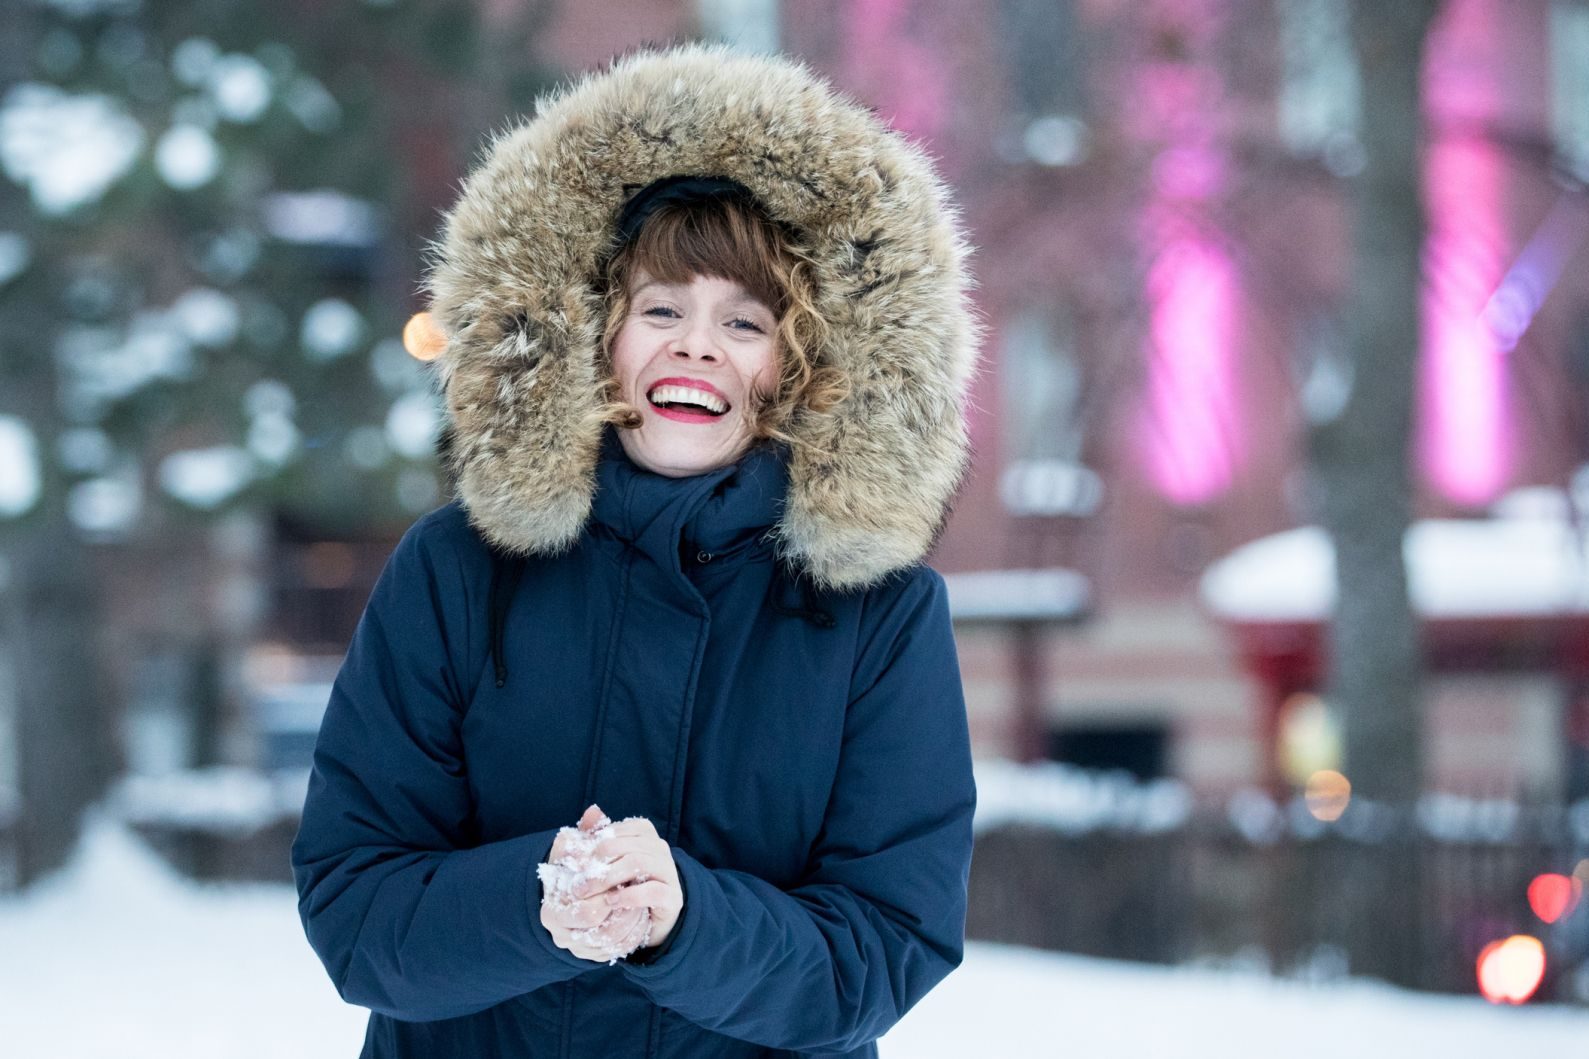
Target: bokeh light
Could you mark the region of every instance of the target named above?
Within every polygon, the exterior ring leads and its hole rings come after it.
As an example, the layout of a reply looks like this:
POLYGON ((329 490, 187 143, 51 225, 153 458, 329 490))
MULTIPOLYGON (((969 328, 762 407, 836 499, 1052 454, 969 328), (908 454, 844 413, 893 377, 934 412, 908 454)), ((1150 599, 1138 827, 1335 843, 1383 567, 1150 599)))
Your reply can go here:
POLYGON ((445 335, 435 323, 430 313, 420 312, 411 317, 403 331, 403 344, 411 356, 422 361, 434 360, 444 350, 446 343, 445 335))
POLYGON ((1296 692, 1289 696, 1281 707, 1278 724, 1278 753, 1280 766, 1287 780, 1296 785, 1305 785, 1310 778, 1321 771, 1338 769, 1342 762, 1341 732, 1323 697, 1310 692, 1296 692))
POLYGON ((1339 771, 1324 769, 1316 772, 1308 779, 1305 790, 1305 802, 1309 813, 1319 820, 1333 823, 1343 815, 1350 801, 1351 785, 1348 779, 1339 771))
POLYGON ((1543 979, 1546 967, 1546 957, 1543 945, 1538 939, 1527 935, 1514 935, 1505 939, 1492 942, 1480 952, 1477 963, 1478 982, 1481 993, 1492 1003, 1523 1004, 1534 994, 1543 979))
POLYGON ((1527 891, 1530 906, 1536 915, 1546 923, 1554 923, 1568 915, 1576 908, 1582 893, 1583 883, 1575 876, 1570 877, 1556 873, 1543 873, 1532 880, 1527 891))

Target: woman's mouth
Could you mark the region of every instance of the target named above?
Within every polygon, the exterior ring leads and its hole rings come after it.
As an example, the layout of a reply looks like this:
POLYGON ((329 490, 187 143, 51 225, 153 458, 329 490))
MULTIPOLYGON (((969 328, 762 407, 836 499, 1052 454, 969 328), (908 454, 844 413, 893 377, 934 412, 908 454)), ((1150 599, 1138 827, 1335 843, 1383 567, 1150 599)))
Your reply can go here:
POLYGON ((664 380, 651 388, 647 395, 648 402, 663 417, 680 422, 705 423, 714 421, 726 414, 730 406, 728 401, 719 394, 696 386, 664 380))

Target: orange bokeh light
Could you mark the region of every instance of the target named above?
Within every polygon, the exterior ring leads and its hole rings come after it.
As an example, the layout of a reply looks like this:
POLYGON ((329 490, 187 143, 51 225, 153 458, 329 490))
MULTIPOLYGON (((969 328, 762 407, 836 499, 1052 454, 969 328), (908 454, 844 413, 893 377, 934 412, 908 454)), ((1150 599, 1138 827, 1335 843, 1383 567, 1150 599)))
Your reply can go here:
POLYGON ((431 314, 426 312, 415 313, 404 327, 402 339, 405 349, 415 358, 422 361, 430 361, 439 356, 446 348, 446 335, 437 324, 431 314))
POLYGON ((1527 894, 1530 905, 1536 915, 1546 923, 1554 923, 1571 913, 1576 907, 1582 895, 1583 883, 1575 876, 1571 877, 1554 873, 1544 873, 1534 878, 1528 887, 1527 894))
POLYGON ((1542 982, 1546 967, 1546 957, 1543 945, 1538 939, 1527 935, 1515 935, 1489 943, 1480 953, 1477 962, 1478 983, 1481 994, 1492 1003, 1522 1004, 1532 996, 1542 982))
POLYGON ((1349 803, 1351 794, 1351 784, 1342 773, 1332 770, 1320 770, 1310 777, 1305 788, 1304 797, 1308 811, 1318 820, 1332 822, 1341 818, 1349 803))

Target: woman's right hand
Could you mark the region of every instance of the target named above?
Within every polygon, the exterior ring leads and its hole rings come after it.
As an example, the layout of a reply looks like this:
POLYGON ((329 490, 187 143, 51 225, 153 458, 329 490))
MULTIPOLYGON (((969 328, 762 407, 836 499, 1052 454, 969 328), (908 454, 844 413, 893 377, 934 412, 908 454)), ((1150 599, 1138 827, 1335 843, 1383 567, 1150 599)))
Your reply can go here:
MULTIPOLYGON (((647 939, 639 936, 649 925, 648 909, 644 908, 615 908, 607 902, 605 892, 585 899, 542 900, 540 920, 557 946, 580 958, 605 963, 613 959, 613 952, 632 950, 647 939)), ((578 829, 593 834, 605 818, 598 806, 591 805, 578 822, 578 829)), ((548 862, 557 863, 566 855, 567 836, 558 834, 548 856, 548 862)))

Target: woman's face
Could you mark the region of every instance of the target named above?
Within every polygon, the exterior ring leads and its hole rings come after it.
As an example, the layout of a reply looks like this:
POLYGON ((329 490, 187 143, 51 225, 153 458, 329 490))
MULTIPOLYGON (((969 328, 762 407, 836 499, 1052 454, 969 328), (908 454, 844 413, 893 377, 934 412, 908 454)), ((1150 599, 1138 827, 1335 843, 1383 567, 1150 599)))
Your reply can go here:
POLYGON ((621 398, 641 410, 642 426, 618 431, 627 456, 640 467, 671 478, 695 475, 730 465, 741 457, 753 441, 746 417, 755 400, 769 396, 776 386, 778 367, 775 313, 734 281, 697 275, 687 283, 664 283, 639 272, 630 283, 628 312, 612 343, 611 359, 621 398))

